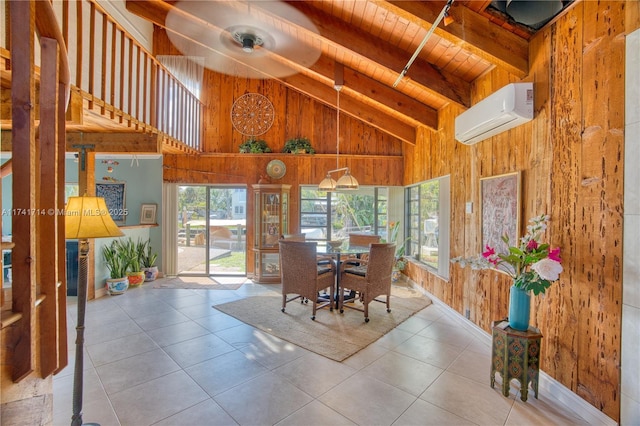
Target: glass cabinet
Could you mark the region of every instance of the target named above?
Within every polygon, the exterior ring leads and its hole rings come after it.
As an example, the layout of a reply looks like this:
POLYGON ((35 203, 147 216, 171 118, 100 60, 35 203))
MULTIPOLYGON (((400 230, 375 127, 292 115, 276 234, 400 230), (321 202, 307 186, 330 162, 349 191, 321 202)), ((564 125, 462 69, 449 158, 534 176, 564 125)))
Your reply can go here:
POLYGON ((289 193, 291 185, 275 184, 253 184, 254 196, 254 244, 253 248, 254 268, 253 280, 262 283, 275 283, 280 282, 279 247, 278 242, 281 235, 289 233, 289 193))

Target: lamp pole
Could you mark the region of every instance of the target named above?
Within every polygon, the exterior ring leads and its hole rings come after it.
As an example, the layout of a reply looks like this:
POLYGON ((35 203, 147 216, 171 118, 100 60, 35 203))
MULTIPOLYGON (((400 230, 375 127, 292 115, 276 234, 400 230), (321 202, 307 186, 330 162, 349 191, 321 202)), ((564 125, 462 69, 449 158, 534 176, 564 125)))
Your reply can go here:
POLYGON ((85 322, 85 316, 87 300, 88 270, 88 265, 89 243, 88 239, 84 238, 79 240, 79 267, 77 301, 76 348, 74 372, 73 393, 73 412, 71 426, 82 426, 83 381, 83 354, 85 322))

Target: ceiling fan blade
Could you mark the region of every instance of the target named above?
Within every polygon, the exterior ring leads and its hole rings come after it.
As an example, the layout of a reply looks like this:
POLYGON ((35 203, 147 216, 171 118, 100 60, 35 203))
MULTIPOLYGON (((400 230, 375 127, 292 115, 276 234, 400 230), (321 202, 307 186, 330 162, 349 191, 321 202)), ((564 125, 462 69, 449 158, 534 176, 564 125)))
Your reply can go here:
POLYGON ((300 67, 307 67, 316 62, 321 53, 319 47, 313 44, 313 34, 317 34, 317 29, 305 15, 283 2, 275 1, 246 2, 242 1, 215 1, 184 1, 176 3, 174 9, 167 15, 166 24, 170 40, 184 55, 205 57, 206 68, 227 74, 255 78, 282 77, 295 74, 300 67), (253 48, 245 51, 242 43, 245 38, 252 39, 253 48))

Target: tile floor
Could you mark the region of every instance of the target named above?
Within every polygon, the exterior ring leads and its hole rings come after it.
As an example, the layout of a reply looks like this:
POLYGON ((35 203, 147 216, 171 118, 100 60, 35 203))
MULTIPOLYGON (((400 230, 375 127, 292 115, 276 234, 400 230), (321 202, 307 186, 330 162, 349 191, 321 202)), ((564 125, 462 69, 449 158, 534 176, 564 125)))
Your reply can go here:
MULTIPOLYGON (((90 302, 87 309, 84 367, 84 392, 83 421, 111 425, 386 425, 554 425, 587 424, 577 414, 541 393, 536 400, 531 391, 527 403, 520 401, 517 386, 512 385, 510 398, 503 397, 497 384, 494 390, 489 386, 490 350, 489 341, 460 328, 450 314, 435 305, 429 306, 368 347, 341 363, 320 356, 260 331, 216 310, 211 306, 264 292, 279 291, 278 285, 261 285, 248 282, 237 290, 153 289, 149 283, 118 296, 106 296, 90 302)), ((76 307, 74 298, 70 298, 68 307, 70 364, 54 378, 54 425, 68 425, 71 418, 76 307)), ((335 315, 339 313, 322 310, 318 315, 335 315)), ((348 309, 343 315, 362 315, 348 309)))

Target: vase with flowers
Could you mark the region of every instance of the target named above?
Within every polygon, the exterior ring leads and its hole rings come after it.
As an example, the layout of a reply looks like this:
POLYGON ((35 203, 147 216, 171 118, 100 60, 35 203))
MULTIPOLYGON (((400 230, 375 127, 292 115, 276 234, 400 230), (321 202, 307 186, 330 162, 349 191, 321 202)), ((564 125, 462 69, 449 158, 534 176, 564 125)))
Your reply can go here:
POLYGON ((397 241, 398 237, 400 222, 399 221, 395 222, 391 222, 389 225, 390 235, 389 241, 396 244, 395 260, 392 272, 392 281, 397 282, 401 275, 401 271, 405 269, 406 265, 406 261, 403 257, 405 253, 405 244, 397 245, 397 241))
POLYGON ((508 247, 507 251, 499 253, 492 247, 486 246, 484 252, 471 258, 456 257, 450 260, 454 263, 459 263, 463 267, 468 265, 473 269, 495 269, 506 273, 512 277, 513 284, 510 290, 509 315, 509 324, 511 328, 523 331, 528 329, 530 306, 530 295, 532 291, 534 295, 544 294, 554 281, 559 280, 559 275, 563 270, 560 257, 560 248, 553 248, 547 243, 541 243, 541 237, 547 228, 547 223, 551 217, 543 214, 530 219, 526 234, 520 240, 519 246, 511 246, 507 236, 503 236, 502 239, 508 247))

